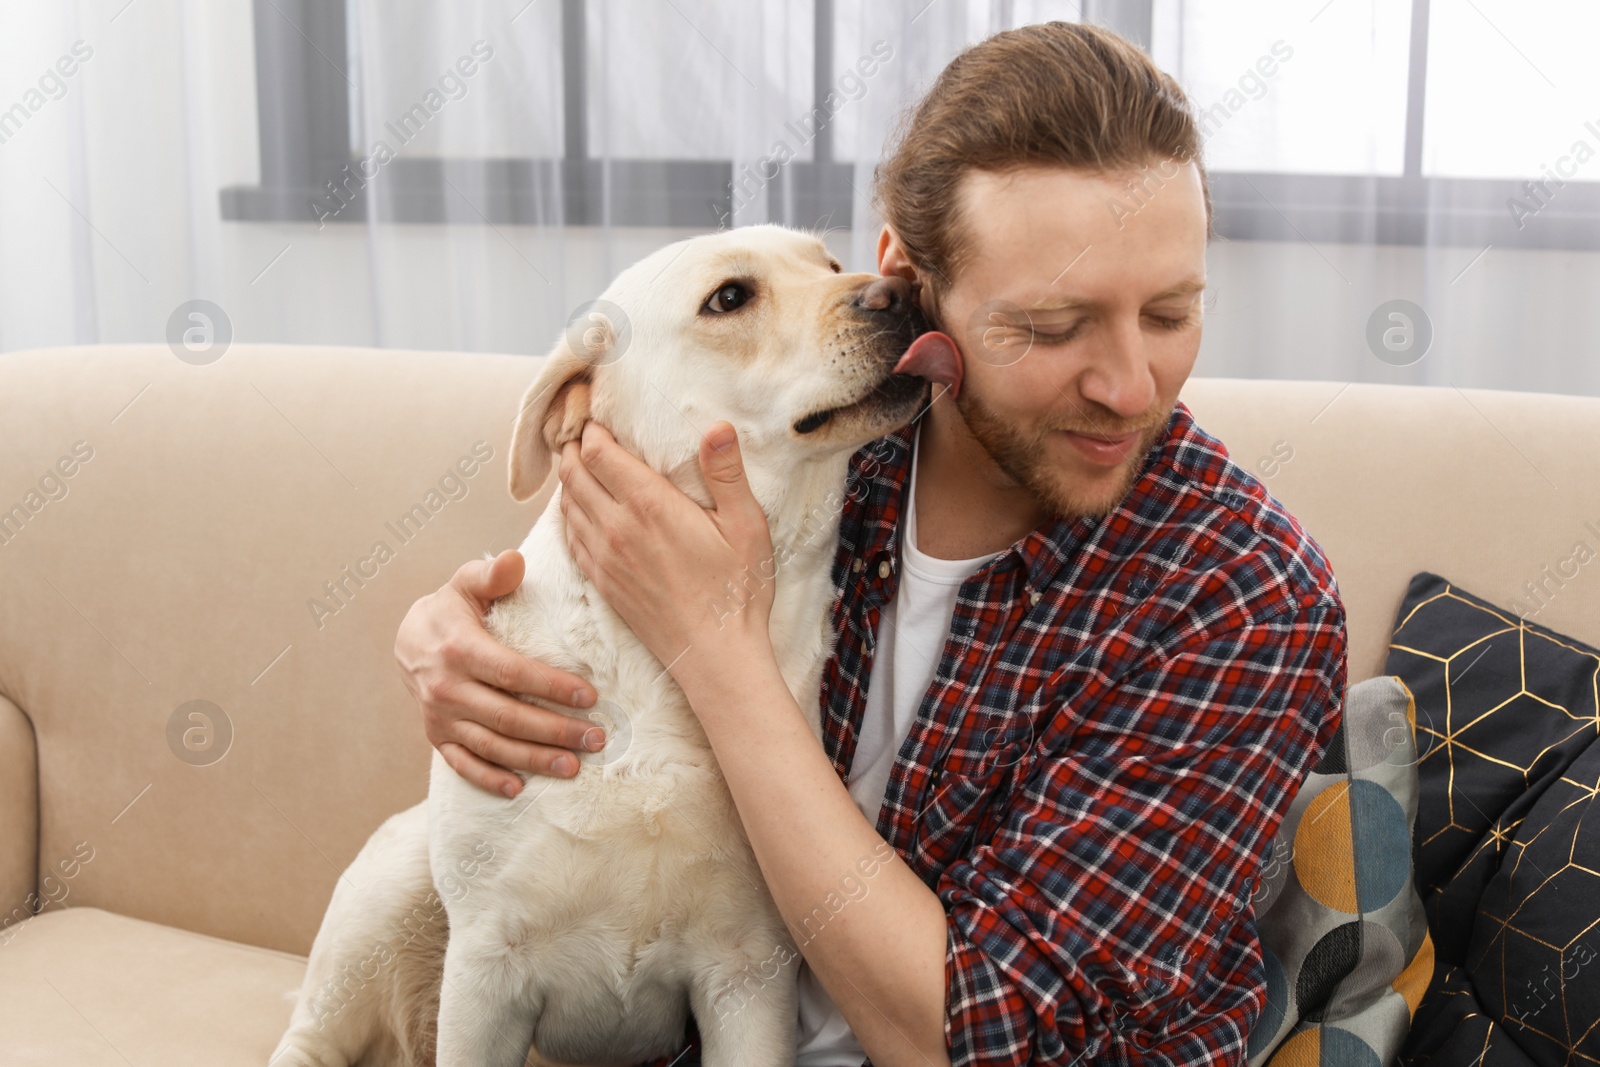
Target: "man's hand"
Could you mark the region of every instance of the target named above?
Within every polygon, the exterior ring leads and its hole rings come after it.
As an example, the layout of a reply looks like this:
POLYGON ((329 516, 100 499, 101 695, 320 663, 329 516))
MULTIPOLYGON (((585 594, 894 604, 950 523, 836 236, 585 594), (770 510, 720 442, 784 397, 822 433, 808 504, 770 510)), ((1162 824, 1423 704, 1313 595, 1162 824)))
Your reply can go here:
POLYGON ((461 566, 446 586, 414 602, 398 630, 394 651, 404 681, 422 709, 426 736, 458 775, 486 790, 514 797, 522 788, 522 780, 507 767, 567 778, 577 773, 578 761, 571 750, 597 751, 604 746, 604 731, 591 723, 529 704, 509 694, 522 693, 577 709, 594 705, 595 693, 584 679, 517 654, 491 637, 482 620, 493 600, 513 592, 522 582, 525 563, 518 550, 506 550, 493 560, 475 560, 461 566))
POLYGON ((671 481, 622 447, 605 427, 591 418, 578 439, 564 443, 558 468, 562 489, 559 504, 572 557, 606 602, 681 684, 684 673, 702 666, 715 672, 725 666, 729 657, 772 656, 769 623, 777 566, 767 520, 748 483, 735 430, 726 420, 713 424, 699 444, 699 463, 713 506, 706 509, 671 481))

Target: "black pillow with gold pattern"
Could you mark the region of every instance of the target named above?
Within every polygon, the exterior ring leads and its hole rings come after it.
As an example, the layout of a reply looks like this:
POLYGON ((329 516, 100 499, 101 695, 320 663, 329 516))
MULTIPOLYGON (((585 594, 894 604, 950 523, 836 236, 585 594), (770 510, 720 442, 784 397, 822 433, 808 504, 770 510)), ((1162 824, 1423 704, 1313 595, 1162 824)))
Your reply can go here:
POLYGON ((1406 1065, 1503 1067, 1600 1061, 1600 860, 1600 652, 1476 597, 1438 575, 1422 572, 1412 579, 1394 628, 1385 672, 1401 677, 1413 694, 1419 782, 1419 807, 1412 844, 1415 878, 1423 899, 1436 956, 1434 976, 1417 1011, 1399 1062, 1406 1065))

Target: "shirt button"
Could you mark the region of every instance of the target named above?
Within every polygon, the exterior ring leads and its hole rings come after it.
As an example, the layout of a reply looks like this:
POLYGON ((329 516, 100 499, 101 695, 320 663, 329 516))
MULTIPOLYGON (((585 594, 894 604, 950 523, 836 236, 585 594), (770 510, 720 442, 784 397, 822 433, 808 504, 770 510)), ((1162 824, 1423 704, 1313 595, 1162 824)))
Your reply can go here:
POLYGON ((1031 591, 1029 597, 1030 605, 1037 605, 1041 598, 1041 593, 1037 591, 1031 591))
POLYGON ((852 571, 856 573, 861 573, 865 567, 862 559, 858 557, 853 560, 851 566, 852 571))
POLYGON ((889 576, 891 569, 890 563, 886 560, 879 562, 878 571, 879 578, 886 578, 889 576))

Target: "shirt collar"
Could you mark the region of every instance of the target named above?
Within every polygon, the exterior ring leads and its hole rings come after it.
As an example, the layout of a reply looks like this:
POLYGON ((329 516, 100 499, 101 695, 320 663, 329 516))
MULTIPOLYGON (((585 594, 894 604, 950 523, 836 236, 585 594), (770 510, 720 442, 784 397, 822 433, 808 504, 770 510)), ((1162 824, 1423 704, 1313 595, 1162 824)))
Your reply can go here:
MULTIPOLYGON (((1165 432, 1145 454, 1133 485, 1113 509, 1103 517, 1050 518, 977 571, 979 575, 992 568, 1021 566, 1026 589, 1039 590, 1050 583, 1066 564, 1072 552, 1105 523, 1122 530, 1131 527, 1127 519, 1147 509, 1163 475, 1174 467, 1179 451, 1196 430, 1191 411, 1180 399, 1171 410, 1165 432)), ((875 588, 883 588, 881 582, 897 564, 903 508, 909 504, 905 492, 909 478, 912 445, 925 412, 906 426, 880 439, 875 446, 867 446, 881 467, 867 502, 869 512, 882 517, 873 527, 875 534, 860 553, 865 576, 875 588)))

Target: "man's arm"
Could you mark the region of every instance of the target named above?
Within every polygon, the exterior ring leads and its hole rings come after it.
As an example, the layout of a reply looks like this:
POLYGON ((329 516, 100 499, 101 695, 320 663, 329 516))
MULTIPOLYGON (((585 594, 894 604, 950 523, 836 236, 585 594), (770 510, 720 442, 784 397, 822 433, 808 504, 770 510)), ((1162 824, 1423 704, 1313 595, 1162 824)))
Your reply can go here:
MULTIPOLYGON (((946 1067, 945 1006, 946 913, 937 896, 865 820, 808 725, 778 671, 769 646, 766 653, 696 656, 692 650, 674 672, 709 738, 772 896, 803 954, 876 1067, 903 1065, 946 1067)), ((754 649, 765 635, 745 635, 754 649)))
POLYGON ((1200 635, 1133 675, 1086 686, 1061 713, 1082 721, 1017 762, 1017 786, 998 832, 944 872, 936 887, 949 915, 950 1057, 956 1065, 1073 1064, 1111 1052, 1176 1064, 1243 1063, 1248 1032, 1262 1009, 1250 896, 1259 875, 1261 857, 1342 708, 1346 663, 1343 607, 1332 594, 1224 632, 1200 635))

